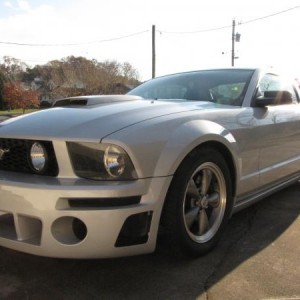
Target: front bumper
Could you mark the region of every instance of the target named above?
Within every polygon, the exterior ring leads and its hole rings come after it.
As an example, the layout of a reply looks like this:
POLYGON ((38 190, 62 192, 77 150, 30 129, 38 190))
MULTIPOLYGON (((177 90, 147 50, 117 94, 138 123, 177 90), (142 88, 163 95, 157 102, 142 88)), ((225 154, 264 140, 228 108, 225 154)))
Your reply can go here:
MULTIPOLYGON (((151 178, 125 182, 100 182, 75 178, 67 178, 61 179, 28 175, 0 171, 0 245, 5 247, 32 254, 43 256, 67 258, 103 258, 125 256, 149 253, 155 250, 158 227, 162 208, 171 177, 151 178), (137 241, 131 245, 125 244, 118 245, 117 241, 126 221, 134 215, 147 216, 147 237, 137 241), (78 227, 82 229, 80 233, 75 232, 78 227), (92 204, 95 199, 95 205, 92 204)), ((132 227, 132 223, 127 229, 132 227)))

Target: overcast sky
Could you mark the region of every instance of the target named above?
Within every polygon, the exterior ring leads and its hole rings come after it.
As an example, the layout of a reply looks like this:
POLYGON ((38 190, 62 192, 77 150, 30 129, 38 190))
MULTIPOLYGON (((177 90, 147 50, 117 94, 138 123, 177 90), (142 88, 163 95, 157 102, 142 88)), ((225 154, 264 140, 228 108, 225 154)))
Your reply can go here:
POLYGON ((229 67, 231 63, 231 49, 232 19, 237 21, 236 31, 241 34, 241 41, 235 44, 237 58, 234 64, 239 67, 250 66, 285 68, 300 78, 300 0, 245 0, 153 0, 149 1, 139 0, 26 0, 0 0, 0 61, 3 56, 11 56, 22 60, 31 66, 72 55, 103 61, 108 59, 131 63, 139 72, 141 81, 151 78, 151 27, 156 24, 156 75, 162 75, 170 73, 214 67, 229 67))

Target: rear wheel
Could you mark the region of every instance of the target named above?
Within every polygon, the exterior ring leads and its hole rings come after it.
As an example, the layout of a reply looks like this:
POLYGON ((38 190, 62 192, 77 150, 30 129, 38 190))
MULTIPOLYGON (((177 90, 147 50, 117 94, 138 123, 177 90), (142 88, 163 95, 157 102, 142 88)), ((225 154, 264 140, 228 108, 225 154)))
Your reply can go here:
POLYGON ((220 238, 229 217, 232 206, 232 192, 230 174, 226 163, 223 157, 219 152, 212 148, 201 148, 203 149, 193 151, 183 162, 175 174, 168 193, 162 216, 162 224, 165 230, 166 236, 173 253, 174 246, 186 253, 194 255, 200 255, 205 253, 214 247, 220 238))

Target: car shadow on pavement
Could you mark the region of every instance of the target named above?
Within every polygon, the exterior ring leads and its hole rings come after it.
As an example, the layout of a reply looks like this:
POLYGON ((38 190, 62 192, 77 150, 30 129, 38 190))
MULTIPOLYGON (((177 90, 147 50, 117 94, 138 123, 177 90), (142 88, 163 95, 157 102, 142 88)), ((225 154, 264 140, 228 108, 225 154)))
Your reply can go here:
POLYGON ((0 299, 150 299, 194 299, 204 297, 228 275, 239 268, 242 264, 263 251, 270 248, 291 226, 300 214, 300 184, 298 183, 238 213, 231 218, 224 235, 218 246, 208 254, 197 259, 181 258, 170 256, 159 249, 154 254, 125 258, 101 260, 74 260, 45 258, 24 254, 0 247, 0 299))

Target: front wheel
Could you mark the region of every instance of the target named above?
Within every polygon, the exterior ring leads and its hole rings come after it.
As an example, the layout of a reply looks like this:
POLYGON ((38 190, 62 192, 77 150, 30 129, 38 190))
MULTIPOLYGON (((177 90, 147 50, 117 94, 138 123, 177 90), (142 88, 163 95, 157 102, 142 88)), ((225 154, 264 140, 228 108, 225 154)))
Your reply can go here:
POLYGON ((168 241, 173 250, 174 246, 186 253, 194 255, 201 255, 207 252, 213 248, 219 240, 230 215, 232 204, 232 192, 230 174, 228 167, 222 155, 214 149, 210 148, 204 148, 191 152, 177 170, 175 174, 167 195, 162 217, 162 225, 165 230, 168 241))

